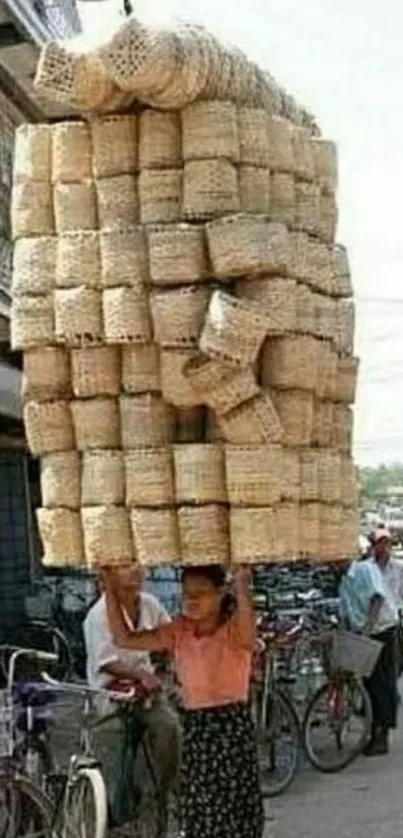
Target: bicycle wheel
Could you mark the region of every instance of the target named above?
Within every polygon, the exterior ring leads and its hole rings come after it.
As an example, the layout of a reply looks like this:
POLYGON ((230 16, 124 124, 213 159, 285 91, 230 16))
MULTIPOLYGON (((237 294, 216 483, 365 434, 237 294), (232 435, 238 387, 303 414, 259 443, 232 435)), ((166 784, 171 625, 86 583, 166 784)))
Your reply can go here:
POLYGON ((54 834, 53 827, 53 808, 50 802, 37 786, 24 777, 1 777, 0 782, 0 838, 53 838, 54 834))
POLYGON ((316 769, 326 773, 333 773, 343 769, 361 754, 370 736, 372 720, 372 712, 370 698, 363 684, 356 679, 342 679, 326 682, 315 694, 307 707, 303 723, 303 738, 305 750, 309 760, 316 769))
POLYGON ((74 779, 67 782, 64 797, 61 806, 62 810, 58 818, 61 838, 106 838, 108 822, 108 809, 106 787, 101 773, 98 768, 82 767, 78 772, 74 779))
MULTIPOLYGON (((57 627, 38 620, 34 620, 15 627, 8 641, 12 647, 35 649, 56 654, 58 659, 56 664, 48 664, 46 670, 50 676, 60 681, 67 680, 73 675, 73 658, 66 637, 57 627)), ((22 660, 17 665, 16 678, 32 675, 33 664, 22 660)), ((3 675, 7 678, 9 660, 11 655, 11 651, 3 650, 0 662, 3 675)), ((36 663, 34 667, 38 668, 36 663)))
POLYGON ((266 725, 258 724, 258 754, 263 797, 273 797, 283 793, 293 780, 298 770, 300 753, 300 727, 298 717, 292 703, 286 695, 276 689, 269 694, 266 709, 266 725))

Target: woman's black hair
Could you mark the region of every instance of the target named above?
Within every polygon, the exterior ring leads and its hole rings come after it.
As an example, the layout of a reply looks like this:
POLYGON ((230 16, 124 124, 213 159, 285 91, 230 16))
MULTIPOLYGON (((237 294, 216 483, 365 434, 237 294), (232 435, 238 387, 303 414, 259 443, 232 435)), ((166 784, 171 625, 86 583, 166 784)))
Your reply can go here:
MULTIPOLYGON (((219 564, 212 564, 210 565, 197 565, 185 567, 182 573, 181 577, 182 585, 188 578, 202 578, 208 580, 216 590, 224 588, 227 582, 227 574, 225 569, 219 564)), ((235 611, 237 606, 237 602, 236 597, 229 591, 224 594, 221 602, 220 615, 223 622, 229 619, 235 611)))

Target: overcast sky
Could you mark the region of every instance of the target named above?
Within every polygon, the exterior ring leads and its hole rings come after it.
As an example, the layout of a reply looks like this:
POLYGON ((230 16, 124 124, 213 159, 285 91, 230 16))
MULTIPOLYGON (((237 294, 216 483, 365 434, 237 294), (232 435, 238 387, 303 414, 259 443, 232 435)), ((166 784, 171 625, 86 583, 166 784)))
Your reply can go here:
MULTIPOLYGON (((174 15, 205 24, 246 51, 248 55, 272 72, 297 98, 318 116, 324 134, 338 141, 340 168, 339 202, 340 216, 338 238, 349 247, 357 305, 357 351, 362 360, 355 428, 355 451, 357 460, 364 464, 403 459, 403 211, 403 9, 397 0, 338 0, 253 0, 150 0, 148 4, 141 0, 134 5, 141 16, 147 15, 162 20, 174 15)), ((80 4, 85 25, 93 31, 100 27, 112 27, 122 5, 121 0, 88 1, 80 4)))

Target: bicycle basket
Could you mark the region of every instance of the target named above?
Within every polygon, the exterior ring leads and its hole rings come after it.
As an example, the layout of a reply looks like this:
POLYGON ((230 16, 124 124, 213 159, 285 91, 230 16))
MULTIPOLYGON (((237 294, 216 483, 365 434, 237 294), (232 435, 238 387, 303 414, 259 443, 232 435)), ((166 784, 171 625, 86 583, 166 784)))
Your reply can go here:
POLYGON ((340 670, 351 673, 361 677, 369 677, 372 673, 380 654, 383 644, 366 636, 343 630, 338 630, 332 634, 332 644, 330 656, 330 669, 333 673, 340 670))
POLYGON ((0 759, 11 756, 13 748, 14 711, 12 695, 10 689, 0 690, 0 759))

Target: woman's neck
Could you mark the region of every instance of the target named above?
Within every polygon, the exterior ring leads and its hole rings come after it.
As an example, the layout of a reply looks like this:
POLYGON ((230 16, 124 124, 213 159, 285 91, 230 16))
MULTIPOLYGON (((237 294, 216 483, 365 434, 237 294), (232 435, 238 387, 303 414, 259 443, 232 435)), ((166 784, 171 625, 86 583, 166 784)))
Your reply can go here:
POLYGON ((200 637, 212 635, 216 632, 220 625, 220 619, 216 616, 212 616, 199 621, 195 625, 195 634, 200 637))

